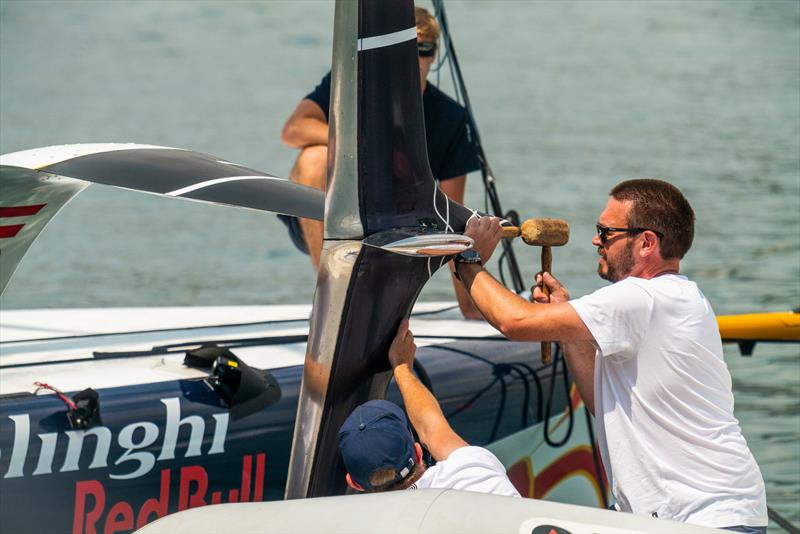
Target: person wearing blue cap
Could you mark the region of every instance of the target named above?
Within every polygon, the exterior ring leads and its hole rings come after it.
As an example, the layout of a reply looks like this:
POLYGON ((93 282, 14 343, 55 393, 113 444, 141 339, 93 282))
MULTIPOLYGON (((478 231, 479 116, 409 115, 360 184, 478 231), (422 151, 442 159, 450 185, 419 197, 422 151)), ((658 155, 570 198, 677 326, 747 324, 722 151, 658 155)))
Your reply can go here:
POLYGON ((373 492, 406 489, 440 488, 464 490, 519 497, 501 462, 488 449, 468 445, 449 425, 432 393, 418 379, 412 369, 416 348, 413 335, 409 329, 408 320, 404 318, 389 350, 389 359, 411 423, 437 463, 429 468, 424 464, 420 442, 415 442, 407 417, 399 406, 387 400, 371 400, 357 407, 341 426, 338 435, 340 448, 347 472, 346 479, 349 486, 359 491, 373 492))

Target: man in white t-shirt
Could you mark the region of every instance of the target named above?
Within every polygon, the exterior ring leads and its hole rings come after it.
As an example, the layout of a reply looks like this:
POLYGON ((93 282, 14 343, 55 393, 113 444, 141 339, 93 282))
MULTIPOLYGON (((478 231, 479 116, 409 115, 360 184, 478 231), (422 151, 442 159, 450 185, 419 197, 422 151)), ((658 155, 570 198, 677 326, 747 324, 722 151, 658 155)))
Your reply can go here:
MULTIPOLYGON (((455 259, 456 271, 485 318, 511 340, 552 340, 561 342, 575 383, 588 409, 595 415, 603 461, 609 475, 618 510, 742 532, 765 532, 768 518, 763 478, 734 417, 730 375, 723 358, 721 339, 712 307, 694 282, 679 274, 679 263, 692 244, 694 233, 694 212, 678 188, 659 180, 640 179, 623 182, 613 189, 597 224, 597 234, 592 241, 599 253, 598 274, 613 284, 572 302, 565 288, 548 273, 539 274, 531 303, 504 288, 470 255, 455 259), (541 292, 541 283, 551 291, 549 299, 541 292)), ((465 234, 474 238, 476 252, 486 262, 500 239, 499 219, 486 217, 469 222, 465 234)))
POLYGON ((508 478, 504 466, 491 452, 481 447, 470 446, 452 430, 433 395, 417 378, 412 369, 416 348, 407 320, 403 320, 389 351, 389 357, 397 384, 410 419, 420 438, 437 462, 434 466, 425 467, 420 443, 415 442, 403 410, 394 403, 384 400, 369 401, 357 407, 345 421, 338 434, 340 447, 347 472, 346 479, 348 485, 357 490, 373 492, 404 489, 446 488, 520 497, 508 478))

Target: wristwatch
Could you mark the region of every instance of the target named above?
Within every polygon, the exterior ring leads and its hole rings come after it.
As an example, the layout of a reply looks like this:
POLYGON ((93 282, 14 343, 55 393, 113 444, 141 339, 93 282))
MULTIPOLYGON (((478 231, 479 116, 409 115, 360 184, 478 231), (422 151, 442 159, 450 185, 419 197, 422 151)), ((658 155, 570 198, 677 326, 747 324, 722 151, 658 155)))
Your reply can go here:
POLYGON ((458 269, 461 264, 475 264, 482 265, 482 260, 479 253, 473 249, 469 249, 465 251, 460 253, 454 257, 454 272, 457 279, 462 280, 458 272, 458 269))

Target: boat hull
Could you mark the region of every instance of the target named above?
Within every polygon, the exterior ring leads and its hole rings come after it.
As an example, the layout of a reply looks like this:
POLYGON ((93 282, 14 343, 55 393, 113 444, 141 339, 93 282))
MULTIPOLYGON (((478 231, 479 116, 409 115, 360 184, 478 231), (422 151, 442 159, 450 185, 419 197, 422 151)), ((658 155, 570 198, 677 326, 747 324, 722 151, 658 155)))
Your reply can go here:
MULTIPOLYGON (((106 310, 102 324, 94 310, 5 311, 3 317, 4 340, 0 347, 0 522, 11 532, 58 531, 89 532, 108 529, 130 531, 167 514, 208 504, 279 500, 284 496, 306 343, 302 336, 308 332, 308 307, 261 307, 142 309, 106 310), (208 371, 183 366, 184 350, 125 357, 158 346, 191 341, 260 340, 261 345, 244 343, 230 349, 251 366, 273 379, 280 389, 279 398, 259 411, 237 418, 209 384, 208 371), (33 394, 35 379, 63 390, 70 399, 75 392, 90 386, 99 394, 101 423, 84 430, 70 428, 66 405, 54 394, 33 394), (44 316, 48 317, 49 331, 35 341, 31 336, 44 316), (115 357, 96 358, 92 349, 98 346, 115 357), (227 327, 219 322, 226 316, 240 321, 227 327)), ((555 371, 556 387, 550 407, 551 435, 559 440, 568 425, 565 416, 569 400, 575 408, 573 433, 563 447, 551 448, 544 440, 542 427, 554 368, 539 364, 538 343, 510 343, 485 324, 454 319, 454 312, 438 312, 451 306, 421 304, 412 318, 421 364, 454 429, 471 443, 490 447, 505 464, 522 494, 553 499, 572 493, 572 502, 595 506, 601 503, 594 481, 585 475, 587 464, 573 461, 575 450, 591 450, 580 405, 564 390, 561 366, 555 371), (555 470, 560 474, 545 485, 533 482, 540 473, 549 478, 555 470)), ((387 398, 401 403, 397 389, 390 384, 387 398)))

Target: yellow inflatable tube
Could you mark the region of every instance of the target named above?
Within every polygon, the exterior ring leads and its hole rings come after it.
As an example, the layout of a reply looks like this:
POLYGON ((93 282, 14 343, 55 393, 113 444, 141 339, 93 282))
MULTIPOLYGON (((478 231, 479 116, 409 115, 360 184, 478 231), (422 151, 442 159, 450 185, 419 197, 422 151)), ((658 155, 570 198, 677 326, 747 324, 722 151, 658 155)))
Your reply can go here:
POLYGON ((764 313, 718 316, 717 319, 721 336, 724 341, 800 341, 800 313, 794 312, 770 312, 764 313))

